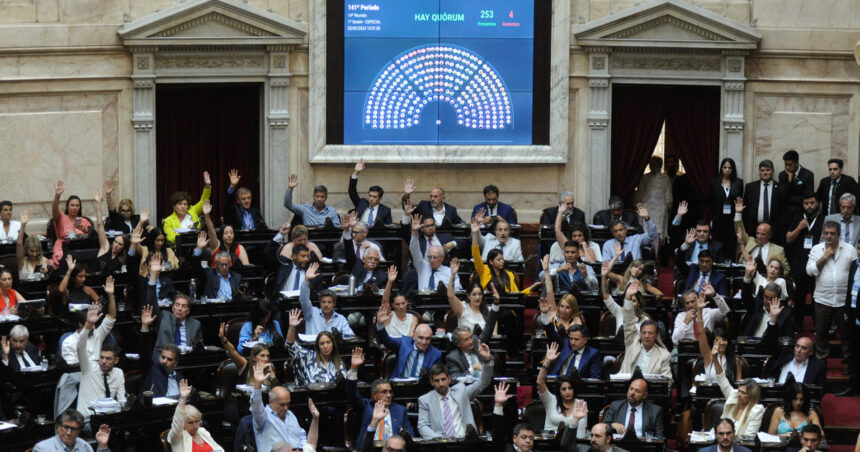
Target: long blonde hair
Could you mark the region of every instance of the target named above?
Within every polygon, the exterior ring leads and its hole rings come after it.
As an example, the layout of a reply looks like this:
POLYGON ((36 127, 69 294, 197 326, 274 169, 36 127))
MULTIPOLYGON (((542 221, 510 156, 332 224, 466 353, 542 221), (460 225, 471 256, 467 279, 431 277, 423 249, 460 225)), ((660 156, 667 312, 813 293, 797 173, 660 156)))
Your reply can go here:
POLYGON ((751 410, 754 406, 758 405, 761 399, 761 390, 759 385, 754 380, 750 379, 745 382, 741 383, 747 390, 748 401, 741 416, 737 418, 738 410, 741 408, 737 404, 733 406, 731 413, 725 413, 738 421, 735 423, 739 426, 737 430, 740 430, 741 425, 745 426, 751 410))

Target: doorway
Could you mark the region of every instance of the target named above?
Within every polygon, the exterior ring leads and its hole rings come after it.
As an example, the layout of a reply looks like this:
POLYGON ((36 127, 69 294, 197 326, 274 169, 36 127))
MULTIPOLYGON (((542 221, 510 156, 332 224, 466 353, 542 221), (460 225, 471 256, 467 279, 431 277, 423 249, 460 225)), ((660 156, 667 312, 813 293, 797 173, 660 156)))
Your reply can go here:
POLYGON ((250 189, 254 192, 253 205, 260 207, 260 172, 262 84, 224 84, 220 85, 180 84, 165 84, 156 87, 156 149, 157 163, 156 176, 157 215, 161 220, 173 212, 168 198, 176 191, 187 191, 195 204, 202 193, 203 171, 209 171, 213 186, 211 197, 215 222, 219 224, 222 217, 223 202, 229 182, 228 171, 237 169, 241 177, 240 185, 250 189))

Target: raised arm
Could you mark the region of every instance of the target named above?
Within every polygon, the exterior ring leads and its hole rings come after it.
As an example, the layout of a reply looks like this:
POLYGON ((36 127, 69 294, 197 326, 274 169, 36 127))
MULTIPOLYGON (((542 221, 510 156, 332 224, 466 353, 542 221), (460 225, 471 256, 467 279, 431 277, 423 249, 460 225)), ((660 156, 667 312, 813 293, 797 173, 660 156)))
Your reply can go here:
POLYGON ((448 302, 454 314, 458 317, 463 313, 463 305, 460 299, 455 295, 455 278, 458 278, 457 272, 459 269, 459 262, 457 258, 453 258, 450 262, 451 275, 447 287, 447 294, 448 302))
POLYGON ((554 288, 551 275, 548 269, 549 261, 549 256, 548 254, 543 257, 541 261, 544 271, 544 278, 546 290, 546 301, 548 308, 547 313, 550 317, 550 320, 557 312, 557 304, 554 297, 554 288))
POLYGON ((301 323, 303 321, 300 310, 297 308, 293 308, 289 313, 289 325, 286 338, 286 344, 291 345, 295 343, 297 336, 297 328, 301 323))
POLYGON ((64 184, 62 180, 58 180, 55 186, 55 192, 54 197, 52 203, 52 220, 56 223, 58 222, 61 214, 59 207, 60 198, 64 190, 64 184))
POLYGON ((167 441, 172 445, 178 445, 184 431, 186 413, 185 409, 187 400, 191 394, 192 388, 188 383, 186 379, 182 379, 179 383, 179 401, 176 407, 170 430, 167 437, 167 441))
POLYGON ((710 365, 713 360, 713 351, 709 345, 706 334, 704 334, 704 328, 703 311, 707 303, 705 299, 704 293, 698 293, 697 298, 696 307, 697 309, 695 321, 696 322, 698 334, 696 336, 705 367, 706 368, 710 365))
POLYGON ((193 212, 199 216, 201 215, 202 211, 202 207, 204 203, 208 201, 211 195, 211 180, 210 175, 208 171, 204 171, 203 174, 204 181, 204 185, 201 196, 200 200, 194 205, 189 208, 189 211, 193 212))
POLYGON ((109 275, 106 280, 103 286, 103 290, 106 296, 108 302, 107 309, 107 318, 115 319, 117 315, 117 308, 115 300, 115 294, 114 279, 112 275, 109 275))
MULTIPOLYGON (((564 212, 566 208, 566 203, 559 203, 558 210, 555 220, 554 225, 554 231, 556 240, 560 247, 564 250, 564 245, 569 238, 563 233, 562 229, 562 225, 564 217, 564 212)), ((548 269, 544 268, 545 272, 548 269)))
POLYGON ((227 337, 227 328, 226 323, 222 322, 218 332, 219 339, 227 352, 229 357, 233 360, 237 367, 240 371, 245 368, 247 361, 236 349, 232 343, 231 344, 227 337))
POLYGON ((411 218, 411 237, 409 247, 413 265, 418 273, 420 274, 424 268, 430 265, 424 258, 421 252, 418 235, 421 228, 421 216, 415 213, 411 218))
POLYGON ((105 233, 103 219, 101 202, 102 198, 100 192, 97 190, 93 190, 93 195, 96 205, 95 227, 99 243, 99 250, 97 256, 100 257, 110 251, 110 245, 105 233))
POLYGON ((217 237, 216 231, 213 222, 211 218, 212 206, 211 202, 208 199, 204 201, 202 208, 203 217, 208 235, 208 247, 211 253, 213 253, 220 248, 220 242, 217 237))
POLYGON ((560 355, 558 350, 559 346, 556 342, 547 343, 546 354, 539 369, 540 369, 536 382, 539 394, 544 394, 547 390, 546 379, 549 368, 560 355))
POLYGON ((310 319, 313 314, 313 306, 310 299, 310 282, 318 275, 319 263, 311 263, 305 273, 305 281, 301 282, 299 298, 302 312, 306 318, 310 319))
POLYGON ((382 300, 382 305, 390 305, 392 288, 396 280, 398 274, 396 266, 393 265, 388 268, 386 285, 384 289, 382 300))
POLYGON ((109 214, 116 211, 116 207, 113 198, 112 194, 117 182, 112 181, 105 181, 103 185, 104 187, 104 196, 106 201, 108 212, 109 214))
POLYGON ((16 242, 16 260, 19 266, 20 267, 26 258, 26 254, 24 251, 24 241, 26 226, 30 219, 29 209, 26 209, 21 213, 20 218, 21 225, 16 242))
POLYGON ((285 208, 293 212, 293 213, 297 213, 294 205, 292 199, 292 193, 294 189, 298 184, 298 174, 291 174, 288 179, 288 187, 285 193, 284 200, 283 204, 285 208))
POLYGON ((628 348, 637 340, 639 336, 636 327, 637 318, 635 314, 632 298, 639 290, 639 281, 634 279, 628 287, 624 295, 624 302, 622 311, 624 319, 623 323, 624 333, 625 347, 628 348))
POLYGON ((65 274, 59 284, 58 289, 59 293, 65 293, 68 289, 68 287, 70 276, 75 267, 76 263, 71 254, 67 254, 66 256, 67 270, 65 274))
POLYGON ((315 451, 318 444, 318 436, 320 414, 313 401, 311 398, 308 398, 308 405, 309 411, 312 417, 312 420, 307 433, 307 437, 305 441, 305 445, 310 445, 315 451))

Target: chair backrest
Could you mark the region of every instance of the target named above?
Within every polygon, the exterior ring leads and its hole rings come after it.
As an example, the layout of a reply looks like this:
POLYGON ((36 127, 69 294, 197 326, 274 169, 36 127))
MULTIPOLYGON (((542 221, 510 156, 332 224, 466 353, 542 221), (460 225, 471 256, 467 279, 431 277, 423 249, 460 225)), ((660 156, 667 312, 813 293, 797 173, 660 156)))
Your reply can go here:
POLYGON ((216 377, 216 395, 220 397, 230 397, 232 391, 238 383, 238 365, 230 359, 227 359, 220 364, 217 370, 216 377))
POLYGON ((770 425, 774 412, 778 407, 782 406, 782 403, 778 402, 773 402, 768 404, 764 413, 762 417, 761 426, 760 430, 767 431, 770 425))
POLYGON ((238 426, 237 425, 234 441, 234 451, 241 451, 246 450, 246 446, 252 446, 255 450, 257 446, 255 440, 253 428, 253 419, 252 415, 246 415, 240 419, 238 426))
POLYGON ((693 431, 692 412, 691 410, 687 410, 682 413, 677 425, 676 432, 676 440, 683 451, 688 445, 688 436, 693 431))
POLYGON ((604 311, 601 315, 599 333, 600 336, 610 337, 614 336, 617 330, 616 317, 608 311, 604 311))
POLYGON ((483 418, 483 408, 481 402, 477 399, 472 399, 470 403, 472 411, 473 416, 478 433, 484 433, 483 418))
POLYGON ((613 373, 618 373, 623 362, 625 356, 625 352, 623 350, 617 357, 615 362, 614 365, 614 369, 613 373))
POLYGON ((703 357, 699 357, 694 360, 693 361, 691 365, 692 375, 694 378, 697 374, 704 373, 704 361, 703 357))
POLYGON ((134 369, 124 373, 125 389, 128 394, 140 394, 140 388, 143 378, 143 373, 141 369, 134 369))
POLYGON ((736 380, 739 381, 744 378, 750 375, 750 364, 746 358, 740 355, 736 355, 737 369, 737 376, 736 380))
POLYGON ((364 338, 368 337, 368 324, 366 318, 362 312, 357 311, 348 314, 347 319, 348 323, 350 327, 357 336, 364 338))
POLYGON ((546 411, 542 401, 533 401, 527 405, 521 419, 530 425, 535 432, 540 432, 544 430, 546 411))
POLYGON ((355 443, 358 437, 361 426, 361 413, 356 411, 351 406, 345 411, 343 420, 344 434, 344 444, 349 449, 354 449, 355 443))
POLYGON ((382 360, 383 378, 390 378, 395 368, 397 361, 397 354, 391 351, 387 351, 384 355, 382 360))
POLYGON ((451 333, 457 328, 459 319, 457 315, 453 312, 454 311, 450 309, 445 313, 443 322, 446 333, 451 333))
POLYGON ((611 402, 610 404, 607 404, 602 407, 599 413, 598 422, 601 423, 603 422, 605 411, 611 406, 611 402))
POLYGON ((171 452, 171 447, 167 440, 167 436, 169 433, 170 429, 169 428, 163 431, 162 431, 160 435, 160 439, 162 447, 163 452, 171 452))
POLYGON ((714 427, 714 425, 722 416, 726 400, 723 398, 709 400, 706 405, 703 414, 702 430, 707 431, 714 427))
POLYGON ((240 335, 241 330, 244 325, 248 320, 246 316, 229 319, 226 323, 227 327, 227 338, 234 346, 238 348, 240 344, 238 343, 240 335))

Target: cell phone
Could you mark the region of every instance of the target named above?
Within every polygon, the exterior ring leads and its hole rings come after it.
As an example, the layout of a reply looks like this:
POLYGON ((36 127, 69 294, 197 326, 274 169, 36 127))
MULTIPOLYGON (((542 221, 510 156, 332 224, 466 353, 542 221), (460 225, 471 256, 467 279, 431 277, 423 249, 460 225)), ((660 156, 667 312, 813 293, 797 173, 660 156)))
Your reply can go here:
POLYGON ((34 272, 40 272, 43 266, 42 264, 35 265, 34 272))

